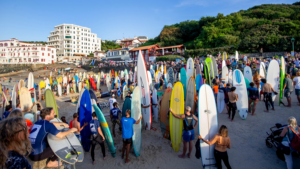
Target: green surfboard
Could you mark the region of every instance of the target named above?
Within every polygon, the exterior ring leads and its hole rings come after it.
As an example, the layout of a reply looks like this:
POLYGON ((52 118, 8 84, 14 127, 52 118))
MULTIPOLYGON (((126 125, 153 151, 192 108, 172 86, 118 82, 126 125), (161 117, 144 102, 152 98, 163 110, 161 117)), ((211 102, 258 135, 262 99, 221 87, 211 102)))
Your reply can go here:
POLYGON ((279 105, 280 105, 282 101, 281 102, 283 95, 283 91, 284 93, 283 88, 283 83, 285 76, 285 61, 283 55, 281 58, 281 63, 280 70, 281 68, 280 81, 280 90, 279 105))
POLYGON ((45 92, 45 103, 46 107, 52 107, 54 109, 55 113, 57 116, 58 119, 59 117, 59 115, 57 107, 56 101, 52 92, 50 89, 47 89, 45 92))
POLYGON ((102 112, 96 104, 93 104, 93 109, 94 107, 95 112, 100 123, 101 129, 105 138, 105 140, 109 149, 109 150, 111 153, 114 158, 116 154, 116 153, 113 141, 113 138, 112 138, 110 130, 106 120, 105 117, 102 112))
POLYGON ((211 77, 215 78, 213 64, 212 59, 209 57, 208 56, 205 60, 205 64, 206 62, 208 69, 209 67, 210 77, 211 77))
POLYGON ((211 86, 210 72, 209 74, 210 71, 208 70, 210 70, 208 65, 205 61, 204 66, 204 72, 206 81, 206 85, 207 84, 211 86))

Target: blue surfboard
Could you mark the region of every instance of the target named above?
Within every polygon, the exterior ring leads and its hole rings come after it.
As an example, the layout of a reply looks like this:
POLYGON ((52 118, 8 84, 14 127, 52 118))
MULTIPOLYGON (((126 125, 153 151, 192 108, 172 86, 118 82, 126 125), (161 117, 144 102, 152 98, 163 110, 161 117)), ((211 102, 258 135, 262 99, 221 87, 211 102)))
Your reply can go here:
MULTIPOLYGON (((92 119, 92 107, 90 95, 88 90, 85 90, 82 95, 81 98, 79 112, 79 121, 81 126, 85 125, 83 124, 85 123, 89 123, 92 119)), ((82 138, 82 145, 85 151, 88 152, 90 149, 90 142, 89 137, 91 133, 90 129, 87 125, 80 133, 82 138)))
POLYGON ((186 99, 187 85, 187 76, 185 68, 181 68, 180 73, 181 79, 180 79, 183 86, 184 94, 184 99, 186 99))

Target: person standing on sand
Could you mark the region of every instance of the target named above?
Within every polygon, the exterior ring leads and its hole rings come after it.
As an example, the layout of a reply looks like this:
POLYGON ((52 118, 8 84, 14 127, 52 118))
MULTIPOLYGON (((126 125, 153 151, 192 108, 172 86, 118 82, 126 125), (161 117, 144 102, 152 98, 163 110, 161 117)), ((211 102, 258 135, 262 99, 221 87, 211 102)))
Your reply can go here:
POLYGON ((115 99, 115 94, 112 94, 112 96, 109 100, 110 108, 111 111, 114 107, 113 104, 118 101, 115 99))
POLYGON ((193 141, 195 137, 194 134, 194 129, 198 124, 198 118, 194 115, 191 112, 191 107, 187 105, 185 114, 181 115, 175 115, 171 108, 169 110, 175 118, 181 119, 185 120, 183 122, 184 126, 183 135, 182 134, 184 144, 183 151, 182 155, 177 156, 184 159, 186 154, 187 148, 187 143, 189 143, 189 148, 188 159, 189 157, 190 159, 193 146, 193 141), (193 125, 193 120, 197 121, 196 122, 195 125, 193 125))
MULTIPOLYGON (((295 90, 295 93, 297 97, 298 102, 298 106, 300 106, 300 72, 297 72, 296 75, 297 76, 293 78, 293 82, 295 90)), ((297 59, 298 61, 298 58, 297 59)))
POLYGON ((93 118, 90 123, 90 129, 92 134, 91 135, 91 155, 93 162, 93 166, 95 163, 94 152, 96 144, 98 143, 100 145, 102 152, 103 156, 103 160, 105 160, 106 156, 105 153, 105 149, 104 144, 105 138, 102 131, 100 127, 100 123, 95 112, 93 112, 92 116, 93 118))
POLYGON ((283 85, 284 97, 286 97, 288 104, 286 107, 291 107, 291 94, 293 90, 293 83, 291 79, 290 80, 290 76, 289 74, 285 74, 285 79, 284 77, 283 85))
POLYGON ((201 135, 200 134, 198 138, 204 142, 210 145, 216 144, 215 147, 214 152, 214 156, 216 161, 216 165, 218 169, 222 169, 222 165, 221 161, 223 160, 224 163, 227 168, 227 169, 231 169, 231 167, 229 163, 227 151, 227 147, 229 150, 231 147, 231 141, 229 136, 228 135, 228 130, 226 126, 224 125, 222 125, 219 129, 219 134, 215 135, 213 139, 210 141, 203 139, 201 135))
POLYGON ((80 142, 81 142, 81 138, 80 131, 84 129, 84 127, 88 125, 89 124, 85 122, 83 126, 81 128, 80 122, 78 120, 78 113, 74 113, 73 115, 73 119, 70 123, 70 128, 76 128, 77 130, 78 131, 74 132, 75 136, 77 137, 80 142))
POLYGON ((247 90, 249 93, 248 98, 249 96, 248 109, 248 113, 251 113, 251 105, 253 102, 252 115, 256 114, 255 113, 257 103, 259 100, 259 93, 258 89, 254 87, 254 83, 252 82, 251 81, 250 86, 251 87, 247 88, 247 90))
POLYGON ((229 112, 228 111, 229 115, 228 117, 230 120, 231 112, 232 110, 232 117, 231 121, 233 121, 236 111, 237 108, 236 103, 238 100, 238 94, 235 93, 236 87, 231 87, 231 92, 228 93, 229 103, 228 102, 229 112))
POLYGON ((266 82, 266 79, 261 79, 261 80, 264 85, 262 87, 262 91, 264 95, 264 98, 266 109, 264 112, 269 112, 268 107, 269 103, 268 105, 268 101, 271 105, 272 107, 272 110, 276 110, 274 108, 274 103, 272 99, 272 93, 273 91, 276 95, 278 93, 273 89, 272 85, 266 82))
POLYGON ((126 116, 121 119, 122 129, 123 146, 122 153, 122 159, 124 159, 124 154, 126 150, 126 156, 125 163, 127 163, 131 160, 128 159, 130 147, 131 142, 132 144, 133 129, 133 125, 135 124, 139 124, 142 118, 142 114, 139 120, 137 121, 133 118, 131 118, 131 110, 128 109, 126 112, 126 116))
POLYGON ((113 105, 114 108, 110 110, 110 117, 112 122, 113 130, 113 135, 115 138, 115 127, 117 123, 119 127, 119 131, 122 131, 122 128, 121 123, 119 119, 119 114, 123 113, 122 112, 119 108, 118 109, 117 102, 114 102, 113 105))
POLYGON ((256 84, 256 88, 259 89, 260 81, 261 78, 266 78, 264 77, 263 77, 260 75, 259 74, 257 70, 256 69, 255 73, 252 78, 254 83, 256 84))

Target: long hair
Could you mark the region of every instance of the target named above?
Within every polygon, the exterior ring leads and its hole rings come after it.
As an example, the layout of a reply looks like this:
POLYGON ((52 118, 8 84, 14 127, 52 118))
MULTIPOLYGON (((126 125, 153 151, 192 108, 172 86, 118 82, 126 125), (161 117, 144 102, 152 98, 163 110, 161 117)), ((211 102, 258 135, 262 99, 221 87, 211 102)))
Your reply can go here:
POLYGON ((297 126, 297 121, 295 117, 292 116, 288 118, 288 125, 292 126, 294 128, 298 127, 297 126))
POLYGON ((4 166, 6 161, 8 157, 8 153, 11 149, 17 152, 22 155, 26 155, 26 154, 31 152, 32 149, 31 144, 28 133, 27 127, 23 118, 21 117, 15 117, 11 118, 8 118, 0 122, 0 166, 4 166), (23 132, 25 132, 24 139, 26 140, 20 140, 18 134, 22 128, 25 128, 23 132))
POLYGON ((15 110, 11 111, 8 117, 9 118, 20 117, 24 117, 24 113, 19 109, 13 109, 15 110))
POLYGON ((254 77, 259 78, 260 76, 258 71, 256 69, 254 76, 254 77))
POLYGON ((222 125, 219 129, 219 135, 223 137, 227 137, 228 135, 228 130, 226 126, 224 125, 222 125))

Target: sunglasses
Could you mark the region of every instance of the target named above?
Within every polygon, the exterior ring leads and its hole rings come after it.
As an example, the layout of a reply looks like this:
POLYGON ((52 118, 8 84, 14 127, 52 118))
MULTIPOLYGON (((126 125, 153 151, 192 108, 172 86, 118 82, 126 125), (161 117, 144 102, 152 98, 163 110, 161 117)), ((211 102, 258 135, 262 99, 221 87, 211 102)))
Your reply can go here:
POLYGON ((28 130, 27 129, 27 124, 25 124, 25 128, 23 125, 19 124, 19 125, 23 128, 19 130, 14 133, 14 135, 19 133, 20 132, 28 130))

